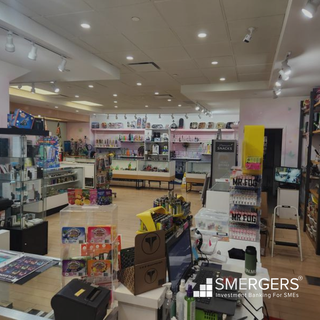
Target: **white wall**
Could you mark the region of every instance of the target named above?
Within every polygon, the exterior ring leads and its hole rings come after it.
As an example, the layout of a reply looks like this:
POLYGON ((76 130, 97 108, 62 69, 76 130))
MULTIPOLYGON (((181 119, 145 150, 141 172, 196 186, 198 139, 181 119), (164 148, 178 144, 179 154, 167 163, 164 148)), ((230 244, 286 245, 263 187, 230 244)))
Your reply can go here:
POLYGON ((263 125, 269 129, 283 129, 282 146, 281 165, 293 167, 297 166, 298 156, 299 133, 300 109, 300 101, 305 98, 295 97, 288 98, 268 99, 244 99, 240 101, 240 115, 239 138, 239 160, 241 163, 241 155, 243 135, 243 127, 246 125, 263 125))

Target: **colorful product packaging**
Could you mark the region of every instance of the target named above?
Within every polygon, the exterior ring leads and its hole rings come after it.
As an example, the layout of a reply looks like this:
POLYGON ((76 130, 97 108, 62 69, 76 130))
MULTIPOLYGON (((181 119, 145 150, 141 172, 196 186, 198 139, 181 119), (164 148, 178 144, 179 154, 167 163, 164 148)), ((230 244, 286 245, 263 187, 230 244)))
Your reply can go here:
POLYGON ((113 242, 115 240, 117 232, 116 231, 116 226, 112 225, 113 226, 108 225, 110 226, 94 226, 88 227, 88 243, 103 244, 109 244, 113 242))
POLYGON ((86 241, 86 232, 84 227, 62 227, 62 243, 80 243, 78 244, 85 243, 86 241))
POLYGON ((110 189, 98 189, 97 192, 97 204, 100 205, 107 205, 112 204, 112 190, 110 189))
POLYGON ((91 189, 89 190, 90 196, 90 204, 92 205, 96 205, 97 203, 97 189, 91 189))
POLYGON ((19 128, 27 129, 31 129, 33 126, 34 118, 32 115, 25 112, 20 109, 16 109, 13 115, 12 126, 19 128))
POLYGON ((90 191, 87 189, 82 189, 82 200, 84 205, 89 205, 91 204, 90 199, 90 191))
POLYGON ((83 202, 82 189, 75 189, 75 204, 77 205, 81 205, 81 207, 84 203, 83 202))
POLYGON ((73 188, 69 188, 67 192, 68 192, 68 203, 71 205, 75 205, 75 189, 73 188))
POLYGON ((87 273, 87 265, 85 260, 79 259, 72 259, 70 260, 63 260, 62 263, 62 275, 66 277, 71 276, 85 276, 87 273))
POLYGON ((110 276, 111 274, 111 261, 109 260, 88 260, 87 265, 87 270, 88 276, 110 276))

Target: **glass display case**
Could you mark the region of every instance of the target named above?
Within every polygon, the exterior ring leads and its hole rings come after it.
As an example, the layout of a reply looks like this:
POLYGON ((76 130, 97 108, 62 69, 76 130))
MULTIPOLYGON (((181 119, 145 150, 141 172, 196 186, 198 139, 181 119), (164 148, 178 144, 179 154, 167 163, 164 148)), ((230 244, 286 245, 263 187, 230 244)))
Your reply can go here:
MULTIPOLYGON (((14 134, 12 135, 2 135, 0 139, 0 196, 9 201, 6 210, 1 214, 0 223, 1 227, 10 231, 10 249, 13 250, 39 254, 47 254, 47 244, 48 224, 45 220, 46 214, 46 186, 43 179, 44 171, 47 165, 54 165, 56 158, 55 149, 45 144, 45 140, 41 137, 14 134)), ((32 130, 30 130, 30 135, 32 134, 32 130)))
POLYGON ((45 170, 44 177, 44 187, 46 191, 46 204, 47 216, 51 209, 59 207, 68 204, 68 199, 67 192, 68 188, 78 188, 82 189, 84 184, 83 183, 83 175, 84 175, 82 167, 65 167, 61 168, 53 169, 49 170, 45 170))
POLYGON ((175 175, 175 161, 160 161, 140 160, 139 159, 138 164, 139 175, 148 175, 153 176, 151 175, 158 176, 166 176, 170 177, 175 175))

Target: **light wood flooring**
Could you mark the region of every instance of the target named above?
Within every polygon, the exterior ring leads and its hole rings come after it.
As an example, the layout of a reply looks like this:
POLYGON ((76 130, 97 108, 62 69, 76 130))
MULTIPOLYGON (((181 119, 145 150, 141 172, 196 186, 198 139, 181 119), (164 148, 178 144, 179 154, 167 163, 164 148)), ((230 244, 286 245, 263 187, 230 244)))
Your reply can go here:
MULTIPOLYGON (((305 319, 316 320, 320 319, 320 287, 312 286, 308 285, 304 275, 308 275, 320 277, 320 256, 315 255, 313 246, 307 236, 303 233, 302 238, 304 261, 300 261, 297 249, 293 248, 280 247, 276 247, 274 259, 270 257, 270 250, 267 251, 267 256, 262 258, 262 265, 269 270, 270 277, 275 278, 286 277, 290 278, 294 277, 303 276, 303 280, 299 282, 300 288, 296 291, 300 298, 294 298, 274 297, 270 299, 265 299, 270 316, 276 317, 286 320, 305 319)), ((122 234, 123 242, 123 247, 134 246, 134 238, 139 225, 139 221, 136 217, 137 214, 151 207, 154 199, 166 193, 166 190, 149 190, 145 189, 137 190, 133 188, 123 188, 120 187, 112 189, 117 192, 117 197, 114 202, 118 207, 118 232, 122 234)), ((10 295, 8 299, 14 302, 14 308, 21 310, 25 310, 29 308, 34 308, 46 311, 51 311, 50 303, 52 296, 62 287, 61 276, 61 270, 58 268, 51 268, 42 274, 29 281, 24 286, 14 285, 9 285, 10 289, 10 295)), ((60 245, 61 241, 60 230, 59 213, 48 217, 49 225, 49 245, 48 256, 60 257, 60 245)), ((193 192, 185 193, 176 187, 176 192, 181 193, 192 203, 192 211, 194 215, 201 207, 200 196, 198 192, 193 192)), ((279 234, 280 239, 291 239, 292 236, 288 232, 279 234)), ((0 292, 4 291, 0 286, 0 292)), ((269 219, 271 225, 271 216, 269 219)))

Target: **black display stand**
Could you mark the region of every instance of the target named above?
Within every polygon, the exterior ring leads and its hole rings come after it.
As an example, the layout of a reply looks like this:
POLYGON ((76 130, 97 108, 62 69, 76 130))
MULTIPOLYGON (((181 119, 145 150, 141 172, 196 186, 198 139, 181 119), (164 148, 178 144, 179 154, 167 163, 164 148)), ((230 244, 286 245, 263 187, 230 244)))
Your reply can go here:
POLYGON ((44 255, 48 253, 48 221, 43 221, 42 223, 33 226, 29 228, 24 229, 12 228, 3 228, 10 231, 10 250, 29 253, 35 254, 44 255))

